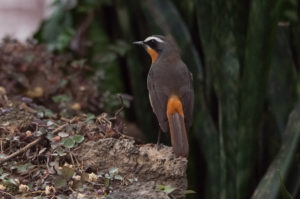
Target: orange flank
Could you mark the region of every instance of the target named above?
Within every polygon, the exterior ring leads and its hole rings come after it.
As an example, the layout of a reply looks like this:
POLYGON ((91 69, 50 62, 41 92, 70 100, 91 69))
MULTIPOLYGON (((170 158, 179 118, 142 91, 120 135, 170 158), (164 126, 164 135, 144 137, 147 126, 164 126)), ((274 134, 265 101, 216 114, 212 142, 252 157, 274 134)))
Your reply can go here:
POLYGON ((174 153, 178 156, 183 156, 187 157, 189 152, 189 147, 186 129, 185 126, 183 109, 182 104, 180 100, 177 95, 173 95, 169 98, 167 106, 167 115, 169 126, 170 131, 171 141, 173 148, 174 153))
POLYGON ((158 52, 150 47, 147 47, 146 49, 148 54, 151 56, 152 62, 153 63, 157 60, 158 56, 158 52))
POLYGON ((167 116, 169 116, 175 113, 177 113, 183 118, 184 118, 184 114, 181 101, 180 100, 177 95, 173 95, 168 99, 167 110, 167 116))

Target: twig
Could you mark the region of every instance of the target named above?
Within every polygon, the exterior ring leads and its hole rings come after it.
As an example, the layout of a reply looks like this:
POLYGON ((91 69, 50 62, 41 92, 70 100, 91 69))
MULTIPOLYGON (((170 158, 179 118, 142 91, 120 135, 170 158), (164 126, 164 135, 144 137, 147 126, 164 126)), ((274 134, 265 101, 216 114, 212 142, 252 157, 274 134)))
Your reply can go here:
POLYGON ((7 192, 3 191, 0 190, 0 197, 3 193, 3 195, 9 196, 13 199, 15 198, 13 195, 7 192))
POLYGON ((84 37, 94 17, 94 9, 92 9, 83 20, 80 24, 76 31, 75 35, 72 39, 70 45, 71 50, 75 51, 77 53, 82 56, 83 55, 85 51, 84 41, 84 37))
POLYGON ((1 137, 0 142, 0 152, 3 153, 3 139, 1 137))
POLYGON ((41 196, 44 192, 45 194, 45 191, 43 190, 39 190, 30 192, 24 194, 24 196, 32 195, 35 194, 40 193, 41 196))
POLYGON ((24 147, 13 153, 5 158, 0 160, 0 165, 9 160, 20 154, 24 152, 41 141, 43 137, 40 137, 30 143, 28 144, 24 147))
POLYGON ((54 134, 61 130, 68 125, 70 124, 68 123, 66 123, 62 125, 57 128, 53 131, 52 130, 52 134, 54 134))
POLYGON ((121 107, 115 112, 114 117, 109 118, 109 120, 116 120, 121 112, 123 111, 126 106, 125 106, 122 95, 118 94, 118 96, 120 100, 121 104, 121 107))
POLYGON ((76 166, 74 161, 73 156, 69 148, 69 154, 73 165, 76 166))
POLYGON ((75 121, 76 121, 80 118, 77 117, 75 117, 73 118, 66 123, 58 127, 54 130, 53 129, 52 134, 54 134, 61 130, 68 125, 74 122, 75 121))

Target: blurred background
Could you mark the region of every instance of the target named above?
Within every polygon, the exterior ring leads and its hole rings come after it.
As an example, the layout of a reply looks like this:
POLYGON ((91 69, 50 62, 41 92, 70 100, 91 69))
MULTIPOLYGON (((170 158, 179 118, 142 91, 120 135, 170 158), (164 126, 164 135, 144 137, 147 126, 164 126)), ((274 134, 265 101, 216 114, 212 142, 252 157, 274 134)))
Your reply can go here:
MULTIPOLYGON (((49 0, 45 1, 35 0, 20 1, 16 0, 0 0, 0 37, 10 36, 24 42, 28 39, 46 45, 47 49, 58 55, 70 56, 76 61, 90 65, 89 73, 83 74, 88 78, 97 79, 96 84, 101 95, 102 110, 111 113, 121 107, 117 94, 123 94, 127 108, 122 116, 128 127, 128 133, 138 138, 143 143, 156 142, 158 128, 158 124, 149 104, 146 80, 151 61, 143 50, 132 45, 132 41, 141 40, 153 34, 171 35, 178 44, 183 59, 193 74, 196 100, 193 127, 189 130, 190 151, 188 171, 188 189, 197 192, 186 197, 191 198, 222 199, 253 199, 300 198, 300 107, 299 103, 300 85, 300 42, 299 1, 295 0, 154 0, 139 1, 135 0, 49 0)), ((163 135, 163 143, 169 144, 169 135, 163 135)))

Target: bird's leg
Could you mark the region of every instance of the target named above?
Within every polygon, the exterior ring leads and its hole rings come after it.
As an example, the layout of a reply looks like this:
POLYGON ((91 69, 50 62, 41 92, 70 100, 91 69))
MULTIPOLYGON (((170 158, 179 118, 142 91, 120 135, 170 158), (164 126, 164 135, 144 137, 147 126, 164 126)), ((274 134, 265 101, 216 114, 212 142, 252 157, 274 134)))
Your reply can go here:
POLYGON ((161 130, 159 127, 158 134, 156 147, 158 151, 160 147, 160 140, 161 134, 161 130))

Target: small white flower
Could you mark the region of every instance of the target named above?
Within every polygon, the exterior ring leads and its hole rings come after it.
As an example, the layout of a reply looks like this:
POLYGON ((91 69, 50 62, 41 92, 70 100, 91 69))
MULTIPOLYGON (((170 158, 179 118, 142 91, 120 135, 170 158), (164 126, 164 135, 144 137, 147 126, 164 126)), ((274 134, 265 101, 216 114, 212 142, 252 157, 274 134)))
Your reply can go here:
POLYGON ((78 193, 77 197, 80 199, 82 199, 86 198, 86 195, 81 193, 78 193))
POLYGON ((29 191, 30 187, 29 189, 29 186, 22 184, 20 184, 19 187, 19 192, 25 192, 29 191))
POLYGON ((75 175, 73 178, 74 180, 79 181, 81 180, 81 176, 79 175, 75 175))
POLYGON ((48 186, 48 184, 45 188, 45 194, 48 195, 52 193, 55 193, 56 191, 56 189, 52 186, 48 186))
POLYGON ((92 173, 88 174, 88 180, 89 182, 93 182, 97 181, 97 175, 95 173, 92 173))
POLYGON ((28 130, 25 132, 26 137, 28 137, 32 136, 32 132, 28 130))
POLYGON ((73 168, 73 165, 71 165, 67 163, 65 163, 64 166, 69 168, 73 168))
POLYGON ((16 184, 20 184, 20 183, 19 179, 15 178, 14 180, 16 184))
POLYGON ((7 188, 2 184, 0 184, 0 190, 3 191, 7 188))

